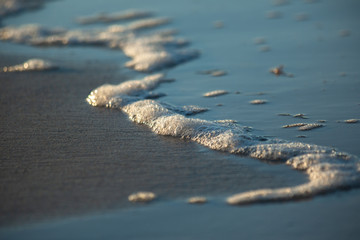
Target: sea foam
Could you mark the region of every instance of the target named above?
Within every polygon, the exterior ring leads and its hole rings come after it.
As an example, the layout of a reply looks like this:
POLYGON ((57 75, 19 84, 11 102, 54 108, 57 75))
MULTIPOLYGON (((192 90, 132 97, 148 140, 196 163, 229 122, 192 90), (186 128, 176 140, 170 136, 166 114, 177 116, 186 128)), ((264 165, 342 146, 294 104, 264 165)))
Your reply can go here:
POLYGON ((230 121, 211 121, 185 116, 202 111, 189 112, 181 111, 179 107, 175 107, 152 99, 147 99, 151 93, 160 83, 169 82, 162 74, 148 76, 141 80, 133 80, 124 82, 118 85, 104 85, 92 91, 86 100, 92 105, 119 109, 126 113, 132 121, 148 126, 152 131, 160 135, 164 135, 191 140, 212 149, 273 162, 283 162, 297 170, 304 171, 309 177, 309 182, 296 186, 277 189, 267 189, 251 191, 234 195, 227 199, 228 204, 245 204, 257 202, 287 200, 306 198, 317 194, 329 192, 339 189, 360 186, 360 162, 358 158, 347 153, 339 152, 330 147, 307 144, 263 137, 252 134, 248 129, 230 121))
MULTIPOLYGON (((156 100, 165 94, 153 92, 160 84, 173 81, 160 74, 147 76, 143 79, 127 81, 117 85, 103 85, 92 91, 86 100, 93 106, 119 109, 126 113, 132 121, 148 126, 154 133, 190 140, 212 149, 273 162, 283 162, 297 170, 305 172, 309 178, 308 182, 297 186, 275 189, 263 189, 236 194, 227 199, 228 204, 244 204, 257 202, 287 200, 303 198, 340 189, 360 186, 360 160, 355 156, 345 153, 339 152, 333 148, 269 138, 252 134, 248 127, 241 126, 231 121, 210 121, 188 116, 193 115, 207 110, 207 109, 195 106, 178 107, 156 100)), ((151 29, 169 22, 169 18, 148 18, 125 24, 118 24, 100 28, 71 30, 62 28, 48 28, 37 25, 27 25, 16 27, 5 27, 0 30, 0 39, 9 41, 38 46, 57 46, 88 45, 102 46, 114 49, 120 49, 132 59, 125 65, 138 71, 147 72, 154 71, 190 60, 199 56, 199 51, 186 48, 188 41, 174 37, 175 31, 166 30, 150 33, 142 33, 142 29, 151 29)))
POLYGON ((200 53, 196 50, 186 48, 188 41, 184 39, 174 37, 176 31, 172 30, 165 30, 143 34, 141 30, 150 29, 169 23, 170 18, 158 18, 154 17, 135 21, 125 24, 117 24, 106 27, 89 29, 80 29, 70 30, 63 28, 50 28, 33 24, 24 25, 16 27, 8 26, 0 29, 0 40, 38 46, 100 46, 122 50, 126 56, 132 58, 124 65, 137 71, 146 72, 156 71, 167 67, 174 66, 178 64, 198 57, 200 53))
POLYGON ((5 72, 14 72, 33 71, 43 71, 52 70, 57 68, 58 67, 51 62, 46 60, 40 59, 30 59, 25 62, 21 64, 5 67, 3 67, 2 71, 5 72))

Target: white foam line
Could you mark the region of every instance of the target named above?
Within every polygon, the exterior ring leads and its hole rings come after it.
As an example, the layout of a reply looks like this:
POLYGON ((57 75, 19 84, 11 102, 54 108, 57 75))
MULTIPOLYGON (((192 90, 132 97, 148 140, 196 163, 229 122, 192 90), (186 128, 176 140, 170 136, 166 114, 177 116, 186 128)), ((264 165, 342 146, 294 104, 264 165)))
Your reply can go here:
POLYGON ((236 124, 227 122, 211 121, 187 117, 164 104, 153 100, 143 99, 148 95, 147 91, 152 90, 166 80, 162 74, 148 76, 142 80, 128 81, 115 86, 105 85, 94 90, 88 97, 88 102, 94 106, 104 106, 118 108, 127 114, 132 121, 146 125, 153 131, 160 135, 166 135, 191 140, 212 149, 269 161, 284 162, 297 170, 304 171, 309 177, 309 182, 302 185, 276 189, 266 189, 251 191, 234 195, 227 199, 228 204, 244 204, 258 202, 288 200, 303 198, 343 188, 360 186, 360 162, 357 157, 346 153, 338 152, 332 148, 297 142, 292 142, 276 139, 269 139, 249 133, 246 127, 242 127, 236 124))
POLYGON ((89 45, 102 46, 114 49, 122 49, 126 56, 132 58, 124 65, 139 72, 151 72, 176 65, 193 59, 199 57, 200 51, 185 48, 188 43, 186 39, 176 38, 172 35, 176 33, 174 30, 167 30, 144 35, 139 33, 139 30, 150 28, 154 28, 161 25, 167 24, 170 20, 169 18, 147 18, 149 19, 138 20, 125 25, 112 25, 108 27, 81 30, 69 30, 61 28, 48 28, 38 25, 33 24, 16 27, 5 27, 0 29, 0 40, 39 46, 84 46, 89 45))

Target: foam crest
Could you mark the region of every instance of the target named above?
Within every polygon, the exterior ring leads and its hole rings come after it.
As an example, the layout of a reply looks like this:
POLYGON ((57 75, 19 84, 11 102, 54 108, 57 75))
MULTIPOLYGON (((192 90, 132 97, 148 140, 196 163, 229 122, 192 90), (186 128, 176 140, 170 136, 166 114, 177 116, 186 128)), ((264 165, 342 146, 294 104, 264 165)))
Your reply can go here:
POLYGON ((175 30, 165 30, 149 34, 142 34, 138 31, 145 29, 152 28, 166 24, 171 20, 168 18, 146 18, 148 19, 138 20, 125 25, 118 24, 103 28, 69 30, 61 28, 48 28, 38 25, 25 25, 17 27, 5 27, 0 29, 0 38, 1 40, 39 46, 66 46, 93 45, 106 47, 114 49, 121 49, 131 60, 124 65, 140 72, 150 72, 173 66, 198 57, 200 53, 196 50, 184 48, 188 43, 186 39, 174 38, 175 30))
POLYGON ((155 89, 165 78, 161 75, 153 75, 140 80, 130 81, 117 85, 105 85, 93 91, 88 98, 88 102, 95 106, 105 106, 120 109, 128 115, 131 120, 137 123, 147 125, 154 133, 190 140, 212 149, 273 162, 283 162, 297 170, 304 171, 309 177, 309 182, 297 186, 275 189, 263 189, 237 194, 226 199, 229 204, 246 204, 258 202, 292 200, 304 198, 345 188, 360 186, 360 162, 357 157, 346 153, 338 152, 333 148, 297 142, 292 142, 276 139, 270 139, 252 134, 247 127, 242 127, 232 121, 210 121, 201 119, 186 117, 186 113, 177 107, 151 99, 145 99, 149 90, 155 89))
POLYGON ((332 151, 331 148, 314 145, 297 142, 288 142, 280 140, 276 143, 264 144, 259 144, 249 147, 236 150, 238 154, 245 154, 258 159, 276 161, 284 161, 292 157, 296 156, 300 154, 315 153, 319 154, 322 153, 327 153, 332 151))
POLYGON ((143 96, 144 99, 148 94, 148 92, 158 86, 161 83, 174 81, 170 79, 165 79, 164 74, 156 74, 154 75, 148 76, 141 80, 136 80, 128 81, 115 85, 106 84, 99 87, 92 91, 88 97, 87 100, 88 103, 94 106, 100 106, 104 107, 110 104, 111 105, 114 100, 114 96, 143 96))
POLYGON ((159 48, 154 51, 149 51, 146 45, 144 47, 139 48, 145 51, 141 54, 133 56, 133 59, 125 64, 125 66, 132 68, 137 71, 144 72, 150 72, 162 69, 163 68, 171 67, 178 64, 195 58, 199 56, 199 52, 195 50, 183 49, 170 49, 172 50, 167 49, 159 48))
POLYGON ((289 159, 286 163, 295 169, 305 171, 309 177, 309 182, 298 186, 275 189, 263 189, 237 194, 230 197, 226 200, 230 204, 246 204, 259 202, 279 201, 301 199, 311 197, 318 194, 321 194, 346 188, 356 187, 360 186, 359 158, 344 153, 338 153, 334 150, 327 153, 316 153, 300 154, 300 155, 289 159))
POLYGON ((157 134, 192 140, 212 149, 221 151, 234 152, 241 146, 248 146, 266 139, 250 135, 246 129, 235 124, 224 123, 193 118, 189 118, 177 111, 171 108, 168 108, 167 105, 153 100, 140 100, 126 105, 121 108, 129 117, 134 122, 146 125, 152 129, 157 134))
POLYGON ((59 36, 66 33, 66 30, 61 28, 52 28, 52 29, 41 26, 37 24, 27 24, 17 27, 9 27, 11 26, 5 27, 0 29, 0 39, 4 41, 10 41, 20 43, 28 44, 33 45, 35 41, 36 42, 42 40, 44 41, 47 37, 51 36, 56 37, 54 36, 59 36))
POLYGON ((189 49, 183 49, 183 47, 187 45, 188 41, 184 39, 177 39, 170 35, 169 36, 169 31, 155 34, 144 36, 140 38, 134 37, 130 37, 123 42, 121 47, 126 55, 132 58, 132 60, 127 62, 126 66, 142 72, 149 72, 161 69, 165 67, 170 67, 182 62, 190 60, 199 56, 199 52, 195 50, 189 49))

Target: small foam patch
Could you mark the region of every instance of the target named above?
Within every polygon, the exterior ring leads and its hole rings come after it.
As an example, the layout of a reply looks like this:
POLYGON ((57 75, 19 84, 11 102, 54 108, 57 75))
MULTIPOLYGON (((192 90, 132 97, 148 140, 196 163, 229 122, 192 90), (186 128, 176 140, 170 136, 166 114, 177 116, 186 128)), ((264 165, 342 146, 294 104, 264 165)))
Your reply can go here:
POLYGON ((58 67, 51 62, 46 60, 40 59, 30 59, 25 62, 21 64, 12 66, 4 67, 2 68, 3 72, 14 72, 33 71, 43 71, 55 69, 58 67))

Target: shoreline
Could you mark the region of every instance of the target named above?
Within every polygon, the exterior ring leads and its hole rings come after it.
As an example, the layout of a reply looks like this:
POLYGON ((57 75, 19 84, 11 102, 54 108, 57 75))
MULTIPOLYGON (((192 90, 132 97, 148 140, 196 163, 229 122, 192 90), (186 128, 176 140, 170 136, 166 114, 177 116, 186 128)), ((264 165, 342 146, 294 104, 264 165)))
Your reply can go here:
MULTIPOLYGON (((101 62, 85 61, 84 65, 79 65, 74 69, 68 68, 45 72, 0 73, 1 80, 4 86, 1 90, 1 128, 2 137, 1 192, 0 225, 18 224, 61 216, 74 216, 98 211, 122 208, 133 206, 126 198, 132 193, 143 190, 154 191, 165 199, 171 199, 196 195, 227 195, 240 191, 250 190, 259 186, 267 187, 288 186, 306 181, 306 177, 300 172, 294 172, 289 167, 281 165, 269 166, 255 159, 248 159, 210 150, 191 142, 169 137, 156 135, 146 127, 132 122, 120 111, 92 107, 84 99, 94 87, 104 83, 104 79, 117 83, 128 78, 120 74, 116 65, 108 65, 105 60, 106 70, 101 62)), ((0 65, 17 64, 26 60, 26 56, 1 57, 0 65)), ((73 64, 68 62, 69 67, 73 64)))
MULTIPOLYGON (((35 239, 52 235, 65 238, 68 230, 81 238, 87 239, 110 236, 115 238, 169 239, 179 235, 178 239, 221 238, 229 232, 229 239, 238 237, 277 238, 354 239, 360 234, 358 226, 360 193, 357 189, 316 196, 308 201, 281 202, 239 206, 228 206, 225 202, 226 197, 235 193, 258 189, 293 186, 308 181, 304 173, 281 164, 270 164, 258 160, 210 150, 186 140, 157 135, 146 127, 132 122, 121 111, 91 107, 85 100, 90 91, 106 83, 117 84, 123 81, 143 78, 144 74, 127 69, 123 65, 128 59, 122 52, 90 47, 41 48, 0 42, 0 66, 16 65, 34 57, 45 58, 59 64, 60 70, 45 72, 0 73, 1 88, 0 93, 0 130, 1 138, 0 157, 0 234, 8 239, 30 236, 35 239), (158 201, 144 205, 128 203, 127 196, 138 191, 153 191, 160 197, 158 201), (187 197, 205 195, 211 202, 202 206, 190 206, 184 202, 187 197)), ((270 6, 249 4, 250 9, 256 8, 256 15, 247 15, 245 6, 240 18, 235 8, 225 15, 229 7, 225 3, 218 12, 217 4, 209 4, 210 10, 203 10, 203 3, 179 3, 179 10, 165 4, 158 9, 160 15, 169 14, 178 19, 171 26, 185 32, 185 36, 194 42, 191 46, 203 52, 199 59, 165 71, 176 82, 162 86, 157 90, 169 94, 159 100, 176 105, 197 105, 212 109, 194 117, 209 120, 233 119, 241 125, 253 127, 256 134, 331 147, 359 156, 360 151, 357 147, 360 125, 335 122, 341 120, 359 117, 358 73, 356 66, 359 35, 348 17, 336 26, 331 24, 336 18, 327 11, 337 8, 336 2, 309 4, 294 3, 278 8, 290 10, 285 16, 276 20, 268 20, 262 15, 270 6), (325 119, 325 127, 302 133, 294 129, 284 129, 280 126, 304 121, 313 122, 325 119), (285 71, 295 75, 290 78, 271 74, 266 69, 285 63, 285 71), (288 17, 301 9, 309 11, 311 18, 299 23, 288 17), (256 36, 263 36, 269 47, 267 52, 259 52, 252 41, 256 36), (230 94, 204 99, 201 94, 221 88, 230 94), (192 25, 194 18, 181 10, 194 7, 200 20, 192 25), (215 77, 199 72, 215 68, 226 73, 215 77), (304 114, 311 119, 299 119, 287 116, 278 116, 279 113, 304 114), (248 103, 256 98, 267 99, 266 104, 255 106, 248 103), (336 30, 346 27, 350 29, 347 36, 338 36, 336 30), (216 29, 211 25, 216 17, 223 26, 216 29), (258 21, 254 29, 248 23, 245 19, 258 21), (315 28, 315 24, 321 20, 325 30, 315 28), (293 40, 285 38, 284 32, 292 34, 293 40), (303 133, 306 138, 296 138, 303 133), (310 34, 301 35, 304 30, 310 34)), ((35 15, 36 22, 40 22, 59 9, 58 18, 51 18, 48 24, 53 25, 66 16, 65 27, 79 27, 69 20, 68 10, 71 0, 47 5, 35 15)), ((74 1, 75 6, 69 15, 94 9, 96 2, 89 2, 89 9, 84 10, 80 1, 74 1)), ((31 14, 2 21, 18 24, 32 20, 31 14)), ((112 9, 111 2, 105 2, 105 8, 112 9)), ((133 6, 133 1, 125 2, 124 6, 133 6)))

